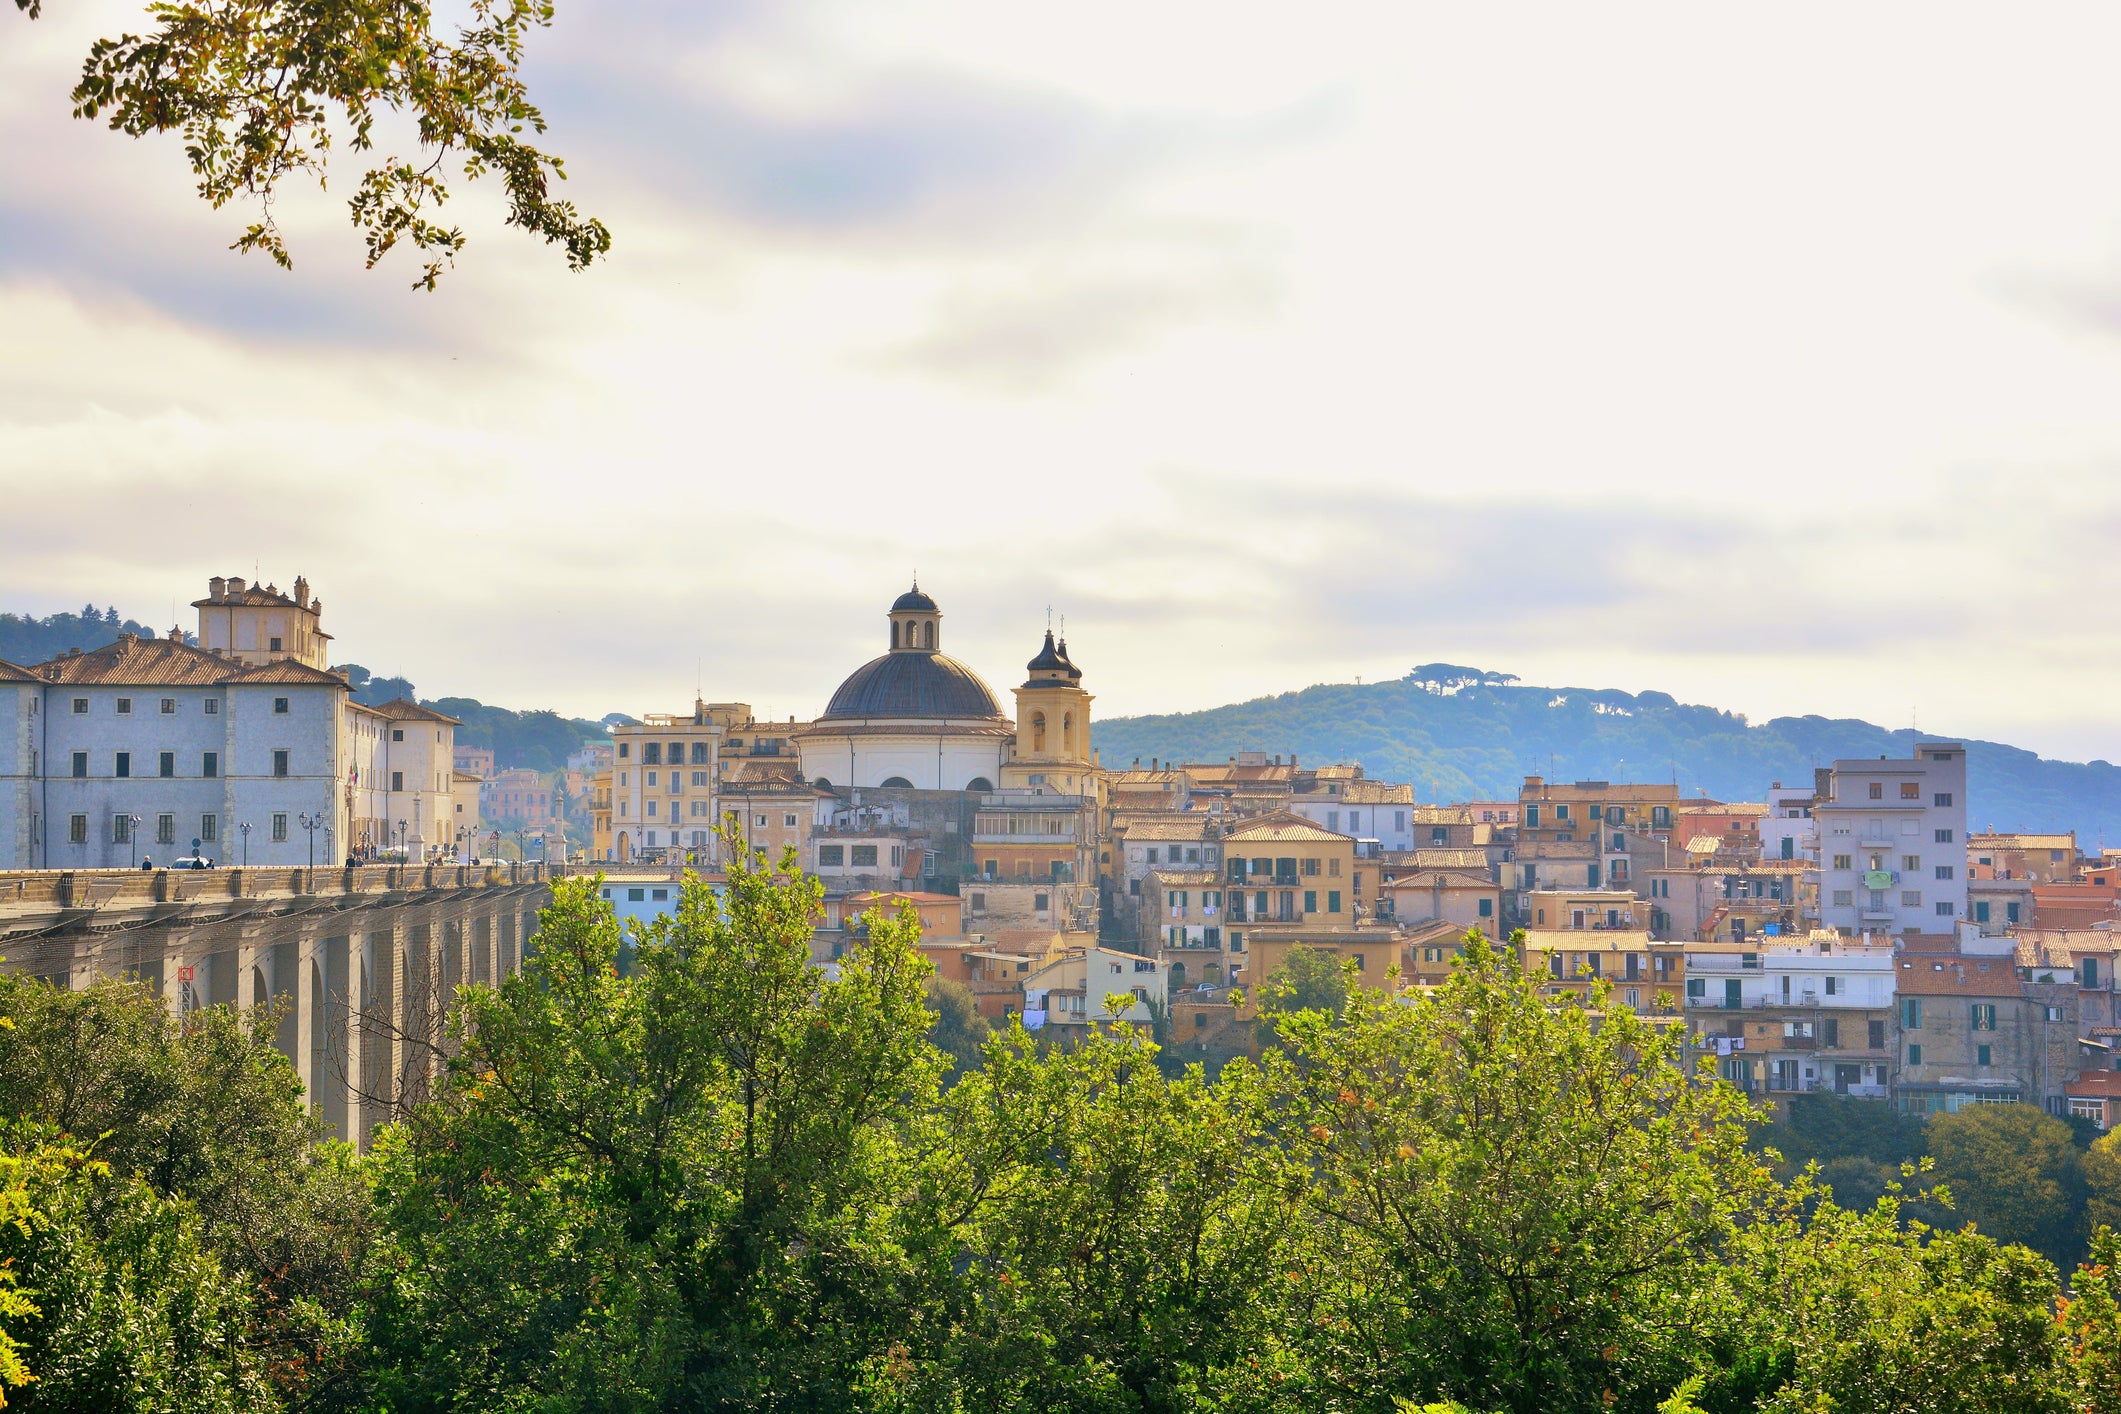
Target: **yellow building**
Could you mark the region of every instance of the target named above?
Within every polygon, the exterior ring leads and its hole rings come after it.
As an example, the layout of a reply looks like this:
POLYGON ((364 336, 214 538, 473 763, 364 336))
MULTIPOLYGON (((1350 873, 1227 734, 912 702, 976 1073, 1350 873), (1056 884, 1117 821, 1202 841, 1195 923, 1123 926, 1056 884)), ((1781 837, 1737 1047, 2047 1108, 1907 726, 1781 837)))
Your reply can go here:
POLYGON ((697 700, 690 715, 648 714, 641 723, 614 728, 613 859, 622 862, 634 859, 693 859, 709 865, 718 860, 716 833, 720 820, 718 792, 720 748, 730 720, 749 720, 751 710, 743 704, 710 704, 697 700))
POLYGON ((1623 890, 1554 888, 1526 891, 1521 896, 1521 908, 1530 929, 1634 929, 1639 919, 1646 923, 1646 911, 1633 893, 1623 890))
POLYGON ((1543 979, 1543 991, 1550 996, 1586 997, 1599 981, 1612 983, 1607 1005, 1623 1007, 1642 1015, 1680 1015, 1685 995, 1685 951, 1682 944, 1654 942, 1646 930, 1532 929, 1525 931, 1521 957, 1528 976, 1543 979))
POLYGON ((1246 959, 1241 970, 1234 969, 1230 980, 1241 983, 1244 992, 1237 1013, 1246 1020, 1258 1015, 1257 994, 1261 987, 1272 982, 1292 951, 1299 947, 1326 954, 1354 968, 1354 983, 1374 990, 1397 991, 1409 985, 1401 970, 1403 940, 1396 930, 1380 927, 1335 929, 1296 927, 1247 934, 1246 959))
POLYGON ((1293 813, 1283 812, 1252 819, 1230 831, 1222 840, 1227 927, 1237 930, 1257 930, 1281 924, 1313 929, 1353 928, 1358 915, 1355 905, 1361 898, 1354 839, 1323 828, 1293 813))
POLYGON ((822 793, 802 781, 793 755, 774 758, 725 761, 720 790, 720 804, 726 819, 733 819, 749 847, 763 852, 769 861, 778 862, 791 847, 800 853, 815 826, 829 822, 829 814, 820 822, 818 806, 822 793))
POLYGON ((591 788, 591 856, 599 861, 613 859, 614 840, 612 825, 612 800, 616 766, 607 765, 596 771, 591 788))

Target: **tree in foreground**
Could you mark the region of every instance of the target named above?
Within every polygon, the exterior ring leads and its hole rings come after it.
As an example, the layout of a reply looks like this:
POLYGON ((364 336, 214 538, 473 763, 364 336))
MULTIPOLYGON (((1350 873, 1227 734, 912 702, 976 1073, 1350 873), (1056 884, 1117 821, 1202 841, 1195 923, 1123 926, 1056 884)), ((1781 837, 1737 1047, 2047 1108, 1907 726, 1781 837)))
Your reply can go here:
MULTIPOLYGON (((202 1260, 242 1297, 215 1319, 242 1319, 241 1345, 282 1395, 315 1400, 346 1371, 354 1354, 353 1310, 371 1231, 369 1193, 348 1146, 324 1141, 322 1126, 306 1105, 294 1068, 270 1045, 271 1016, 243 1019, 223 1007, 173 1017, 159 994, 131 982, 107 981, 73 992, 34 979, 0 977, 0 1112, 31 1135, 59 1135, 95 1160, 94 1179, 62 1184, 48 1167, 42 1193, 52 1204, 47 1231, 17 1234, 24 1242, 62 1242, 92 1266, 133 1241, 186 1277, 204 1282, 202 1260)), ((51 1379, 32 1364, 40 1399, 48 1402, 51 1379)))
POLYGON ((1928 1145, 1938 1178, 1951 1192, 1955 1224, 1969 1222, 1998 1241, 2028 1245, 2065 1267, 2083 1250, 2079 1227, 2083 1193, 2082 1163, 2070 1126, 2030 1105, 1971 1105, 1957 1112, 1933 1116, 1928 1123, 1928 1145))
POLYGON ((1262 1364, 1256 1407, 1389 1410, 1395 1401, 1455 1400, 1478 1410, 1652 1409, 1692 1366, 1702 1346, 1706 1288, 1741 1219, 1772 1187, 1746 1136, 1759 1115, 1730 1087, 1688 1074, 1678 1027, 1541 995, 1515 956, 1471 934, 1447 984, 1428 995, 1398 998, 1356 987, 1338 1026, 1324 1011, 1292 1012, 1279 1023, 1285 1048, 1265 1065, 1288 1198, 1306 1220, 1302 1251, 1272 1285, 1284 1308, 1278 1341, 1262 1364))
POLYGON ((627 977, 617 975, 621 930, 588 879, 560 883, 523 971, 494 989, 471 989, 464 1003, 465 1047, 442 1094, 382 1142, 375 1157, 377 1192, 392 1235, 369 1325, 376 1343, 378 1400, 393 1409, 840 1409, 867 1369, 918 1329, 955 1252, 930 1238, 935 1218, 908 1156, 935 1142, 937 1080, 947 1062, 924 1038, 930 1022, 913 916, 879 920, 830 981, 808 962, 810 932, 821 911, 819 885, 732 844, 736 856, 721 894, 688 877, 674 912, 638 933, 627 977))

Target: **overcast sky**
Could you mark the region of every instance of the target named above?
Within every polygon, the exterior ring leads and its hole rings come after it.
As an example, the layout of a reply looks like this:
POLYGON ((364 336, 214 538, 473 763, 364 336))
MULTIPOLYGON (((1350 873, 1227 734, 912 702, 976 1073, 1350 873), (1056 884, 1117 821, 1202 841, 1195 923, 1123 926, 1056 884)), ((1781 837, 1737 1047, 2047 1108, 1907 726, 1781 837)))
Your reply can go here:
POLYGON ((915 571, 945 609, 945 647, 1005 690, 1055 610, 1104 714, 1189 708, 1447 659, 1554 684, 1654 689, 1760 716, 1810 711, 2011 741, 2062 757, 2121 759, 2121 477, 2121 8, 2088 6, 1308 6, 566 0, 529 66, 578 202, 613 228, 611 260, 577 276, 466 190, 450 208, 473 242, 438 295, 410 293, 411 254, 364 273, 342 194, 285 200, 295 272, 224 249, 250 215, 202 206, 174 138, 133 142, 67 116, 67 88, 92 37, 142 23, 123 0, 66 0, 37 22, 0 18, 0 608, 46 612, 92 600, 162 623, 218 573, 313 581, 342 660, 412 677, 422 692, 584 713, 684 710, 694 692, 805 716, 884 641, 884 608, 915 571))

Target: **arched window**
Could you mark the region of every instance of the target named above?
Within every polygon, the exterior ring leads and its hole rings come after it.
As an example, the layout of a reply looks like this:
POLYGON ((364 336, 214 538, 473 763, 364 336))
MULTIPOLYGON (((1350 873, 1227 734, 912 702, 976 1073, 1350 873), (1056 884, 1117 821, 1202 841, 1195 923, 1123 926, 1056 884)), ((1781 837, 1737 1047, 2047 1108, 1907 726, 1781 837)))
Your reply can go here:
POLYGON ((895 651, 900 645, 900 624, 894 619, 891 624, 891 646, 895 651))
POLYGON ((913 788, 911 782, 902 776, 893 776, 884 780, 881 784, 881 788, 890 788, 909 789, 913 788))
POLYGON ((1061 746, 1063 751, 1073 751, 1073 737, 1072 712, 1064 713, 1061 737, 1061 746))
POLYGON ((966 783, 965 789, 969 792, 991 792, 994 788, 991 782, 986 777, 975 777, 966 783))
POLYGON ((935 625, 932 620, 923 623, 923 646, 931 649, 935 647, 935 625))
POLYGON ((1046 734, 1046 722, 1043 712, 1034 712, 1031 722, 1031 749, 1033 753, 1041 753, 1045 752, 1046 734))
POLYGON ((832 784, 828 778, 821 776, 815 777, 812 783, 817 789, 828 790, 833 789, 832 784))

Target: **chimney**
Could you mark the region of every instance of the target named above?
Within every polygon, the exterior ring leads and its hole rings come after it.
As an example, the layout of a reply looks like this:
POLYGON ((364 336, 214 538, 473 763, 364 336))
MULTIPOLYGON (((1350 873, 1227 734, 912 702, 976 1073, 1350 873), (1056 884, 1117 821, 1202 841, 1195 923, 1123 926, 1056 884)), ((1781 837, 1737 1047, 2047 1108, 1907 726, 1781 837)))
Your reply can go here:
POLYGON ((306 577, 298 575, 290 595, 298 604, 305 603, 309 599, 306 577))
POLYGON ((228 582, 228 595, 233 598, 240 598, 245 591, 245 581, 239 577, 231 577, 228 582))
POLYGON ((215 576, 209 580, 209 598, 215 601, 220 601, 226 597, 227 589, 227 581, 225 577, 215 576))

